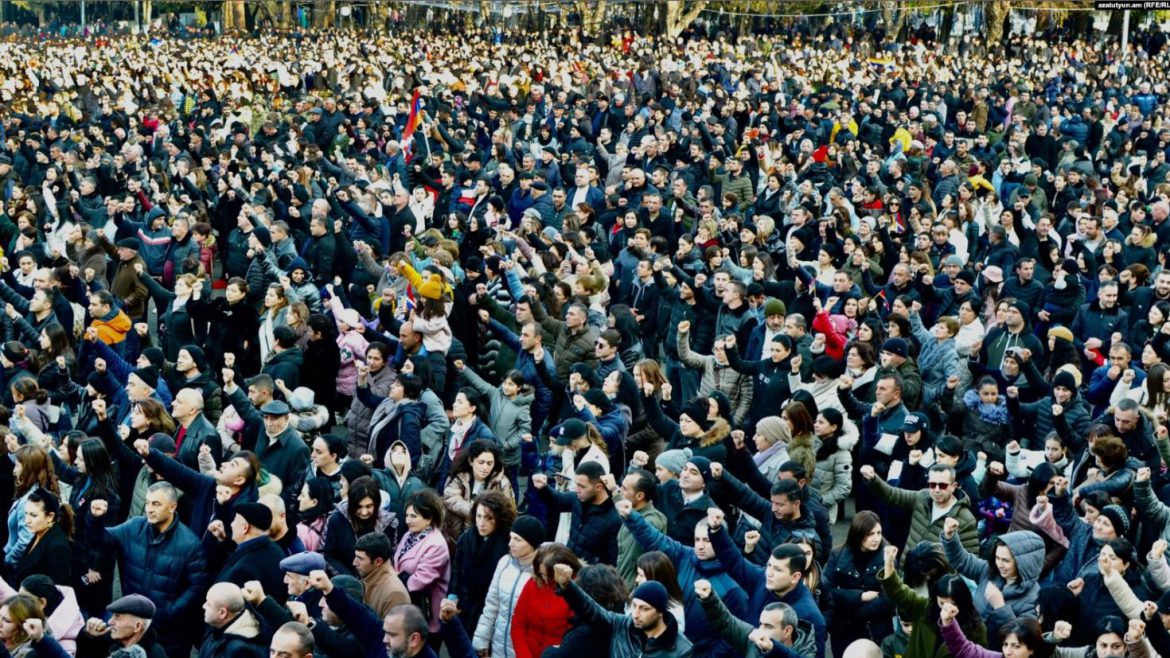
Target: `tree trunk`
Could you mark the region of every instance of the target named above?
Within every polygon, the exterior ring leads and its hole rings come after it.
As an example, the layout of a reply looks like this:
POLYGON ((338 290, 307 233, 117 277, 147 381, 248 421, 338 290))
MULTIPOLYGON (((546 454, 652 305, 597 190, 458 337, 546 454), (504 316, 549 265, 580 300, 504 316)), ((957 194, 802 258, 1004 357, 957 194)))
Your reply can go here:
POLYGON ((991 0, 986 7, 987 14, 986 15, 987 40, 989 49, 997 48, 1003 37, 1005 24, 1011 9, 1011 0, 991 0))
POLYGON ((606 14, 608 0, 597 0, 590 2, 583 0, 578 0, 575 5, 579 14, 581 15, 582 29, 585 35, 592 37, 598 36, 606 14))
POLYGON ((672 39, 677 38, 702 12, 709 5, 709 0, 695 0, 689 7, 685 7, 683 0, 666 0, 666 33, 672 39))
POLYGON ((141 18, 144 26, 148 26, 151 24, 153 11, 153 0, 141 0, 141 18))
POLYGON ((909 14, 909 10, 900 6, 899 0, 882 0, 882 5, 881 14, 887 30, 887 36, 896 40, 905 26, 909 14))
POLYGON ((314 7, 314 27, 321 29, 326 29, 334 27, 335 23, 337 10, 335 0, 317 0, 314 7))

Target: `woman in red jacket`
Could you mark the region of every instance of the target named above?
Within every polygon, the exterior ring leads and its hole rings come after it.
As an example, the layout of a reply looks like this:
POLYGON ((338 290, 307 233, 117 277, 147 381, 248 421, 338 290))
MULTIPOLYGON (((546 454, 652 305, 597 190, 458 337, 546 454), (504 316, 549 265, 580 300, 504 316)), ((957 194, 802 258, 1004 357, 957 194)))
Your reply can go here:
POLYGON ((553 578, 554 565, 565 564, 571 567, 575 576, 583 565, 575 554, 563 544, 555 543, 543 546, 537 552, 534 559, 534 577, 525 584, 514 611, 510 633, 516 658, 540 658, 545 649, 560 644, 563 636, 570 628, 569 620, 572 614, 565 600, 556 594, 556 584, 553 578))

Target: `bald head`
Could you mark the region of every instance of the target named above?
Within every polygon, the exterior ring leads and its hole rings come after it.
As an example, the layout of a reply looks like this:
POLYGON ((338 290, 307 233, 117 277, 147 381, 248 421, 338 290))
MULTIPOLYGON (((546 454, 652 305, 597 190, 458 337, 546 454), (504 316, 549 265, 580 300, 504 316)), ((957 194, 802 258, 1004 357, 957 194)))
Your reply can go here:
POLYGON ((172 406, 173 417, 181 423, 187 424, 201 413, 204 407, 204 400, 201 390, 190 388, 186 388, 181 390, 175 395, 172 406))
POLYGON ((280 496, 273 494, 267 494, 258 499, 259 503, 264 505, 269 508, 272 513, 272 522, 270 526, 268 534, 271 539, 278 539, 284 536, 288 529, 286 505, 284 501, 280 496))
POLYGON ((209 589, 205 599, 204 608, 205 623, 214 628, 223 628, 234 620, 245 608, 245 602, 240 587, 232 583, 217 583, 209 589))

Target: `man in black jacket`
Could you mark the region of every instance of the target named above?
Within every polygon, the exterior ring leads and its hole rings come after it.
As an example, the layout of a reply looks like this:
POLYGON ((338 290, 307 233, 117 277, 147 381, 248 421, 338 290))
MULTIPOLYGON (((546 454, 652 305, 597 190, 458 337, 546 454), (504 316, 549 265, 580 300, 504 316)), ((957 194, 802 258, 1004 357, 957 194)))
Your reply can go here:
MULTIPOLYGON (((616 566, 618 554, 618 534, 623 525, 603 480, 606 471, 598 462, 586 462, 577 467, 574 481, 576 493, 557 492, 549 488, 547 475, 539 474, 533 476, 533 484, 542 500, 556 513, 571 512, 572 518, 568 547, 584 561, 593 564, 602 563, 616 566)), ((572 436, 572 430, 563 431, 562 436, 572 436)), ((571 420, 564 425, 584 423, 571 420)))
MULTIPOLYGON (((228 558, 216 579, 217 583, 233 582, 242 588, 250 581, 258 581, 282 606, 287 599, 287 589, 284 585, 284 576, 279 564, 285 557, 283 552, 267 535, 272 522, 272 512, 266 505, 256 502, 237 504, 230 530, 232 540, 236 545, 236 549, 228 558)), ((225 540, 222 524, 213 523, 209 531, 220 542, 225 540)))

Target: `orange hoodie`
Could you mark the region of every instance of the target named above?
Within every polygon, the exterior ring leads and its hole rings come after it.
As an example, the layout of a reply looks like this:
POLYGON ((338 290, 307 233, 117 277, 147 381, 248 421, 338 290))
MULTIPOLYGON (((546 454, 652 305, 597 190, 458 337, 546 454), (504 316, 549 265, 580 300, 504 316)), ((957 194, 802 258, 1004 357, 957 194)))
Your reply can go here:
POLYGON ((125 312, 119 310, 114 317, 107 319, 94 319, 91 326, 97 329, 99 339, 104 343, 108 345, 113 345, 122 342, 132 327, 132 321, 125 312))

